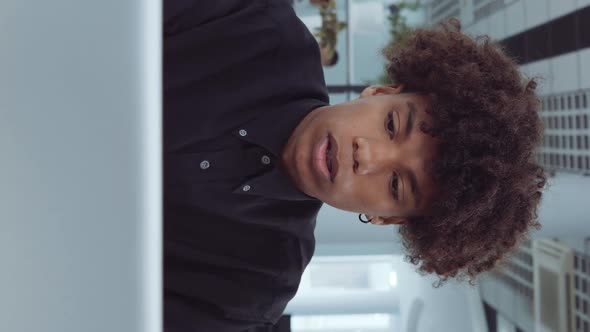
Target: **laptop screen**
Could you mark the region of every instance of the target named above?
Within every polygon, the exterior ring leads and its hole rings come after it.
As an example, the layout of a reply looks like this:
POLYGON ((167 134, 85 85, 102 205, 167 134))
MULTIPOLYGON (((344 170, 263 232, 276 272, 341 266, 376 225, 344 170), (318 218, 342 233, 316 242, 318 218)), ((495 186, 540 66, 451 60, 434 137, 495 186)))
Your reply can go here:
POLYGON ((35 331, 56 332, 103 331, 152 332, 161 331, 161 19, 161 2, 156 0, 51 1, 3 0, 0 4, 0 41, 2 48, 0 59, 0 260, 0 331, 35 331))

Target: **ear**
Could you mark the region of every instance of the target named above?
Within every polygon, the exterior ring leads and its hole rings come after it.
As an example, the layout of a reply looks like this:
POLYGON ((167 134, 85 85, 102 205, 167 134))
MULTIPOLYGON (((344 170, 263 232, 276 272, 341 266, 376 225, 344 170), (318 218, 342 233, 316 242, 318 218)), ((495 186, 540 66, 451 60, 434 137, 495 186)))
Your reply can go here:
POLYGON ((394 94, 401 93, 403 90, 404 86, 400 84, 388 84, 390 85, 370 86, 364 89, 359 98, 363 98, 371 96, 386 94, 394 94))
POLYGON ((393 225, 393 224, 397 225, 406 224, 407 220, 403 218, 399 217, 386 217, 386 218, 378 216, 373 217, 369 215, 370 216, 366 216, 371 219, 371 223, 375 225, 393 225))

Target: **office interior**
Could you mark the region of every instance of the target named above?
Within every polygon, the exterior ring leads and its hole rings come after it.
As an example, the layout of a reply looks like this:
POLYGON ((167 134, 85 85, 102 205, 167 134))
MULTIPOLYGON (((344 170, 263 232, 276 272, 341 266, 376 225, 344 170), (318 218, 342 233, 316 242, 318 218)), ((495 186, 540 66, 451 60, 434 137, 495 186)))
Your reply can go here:
MULTIPOLYGON (((159 1, 84 1, 58 0, 46 3, 21 0, 0 1, 0 41, 3 47, 0 57, 0 282, 0 331, 97 331, 160 332, 162 320, 161 271, 161 183, 144 181, 161 176, 161 152, 144 148, 161 144, 161 39, 161 6, 159 1), (149 117, 138 117, 139 112, 151 113, 149 117)), ((549 176, 539 212, 540 230, 532 232, 501 270, 483 274, 474 286, 454 280, 439 288, 432 287, 436 277, 419 275, 405 257, 395 226, 370 227, 358 221, 358 215, 323 205, 317 220, 315 254, 303 276, 299 290, 276 325, 257 328, 251 332, 590 332, 590 100, 590 0, 335 0, 335 12, 346 27, 337 33, 338 63, 323 69, 331 104, 357 99, 364 88, 381 82, 385 62, 379 51, 391 41, 390 16, 399 15, 409 27, 431 27, 452 17, 460 19, 464 31, 474 36, 487 35, 503 44, 527 75, 539 78, 540 115, 545 128, 542 143, 534 154, 549 176)), ((291 0, 295 12, 312 33, 323 25, 317 0, 291 0)))

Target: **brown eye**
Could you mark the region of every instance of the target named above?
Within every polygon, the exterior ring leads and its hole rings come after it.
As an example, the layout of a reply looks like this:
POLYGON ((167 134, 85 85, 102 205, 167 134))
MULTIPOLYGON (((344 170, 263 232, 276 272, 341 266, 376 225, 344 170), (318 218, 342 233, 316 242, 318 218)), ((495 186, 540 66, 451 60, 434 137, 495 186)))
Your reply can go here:
POLYGON ((387 115, 386 124, 386 130, 392 140, 395 135, 395 126, 393 120, 393 112, 389 112, 387 115))
POLYGON ((391 188, 394 199, 398 200, 399 199, 398 194, 398 190, 399 182, 398 175, 395 173, 394 172, 391 182, 391 188))

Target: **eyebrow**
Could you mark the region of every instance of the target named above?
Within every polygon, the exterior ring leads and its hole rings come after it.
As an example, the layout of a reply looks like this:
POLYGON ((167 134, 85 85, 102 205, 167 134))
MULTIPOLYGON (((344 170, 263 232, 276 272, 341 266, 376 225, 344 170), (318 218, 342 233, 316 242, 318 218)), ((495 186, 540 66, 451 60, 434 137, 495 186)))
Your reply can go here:
MULTIPOLYGON (((407 176, 409 180, 412 194, 414 198, 414 204, 416 208, 420 205, 421 199, 421 193, 418 187, 415 173, 411 169, 407 171, 407 176)), ((413 129, 415 115, 417 111, 415 105, 411 102, 408 101, 407 103, 409 110, 406 123, 405 136, 406 140, 409 137, 413 129)))
POLYGON ((414 104, 410 102, 406 102, 409 108, 406 125, 405 131, 405 135, 404 135, 406 139, 409 137, 413 128, 414 121, 416 110, 416 108, 414 104))
POLYGON ((421 198, 421 193, 417 185, 417 181, 414 172, 410 170, 408 174, 409 179, 412 193, 414 197, 415 208, 416 206, 417 208, 419 204, 420 206, 421 198))

